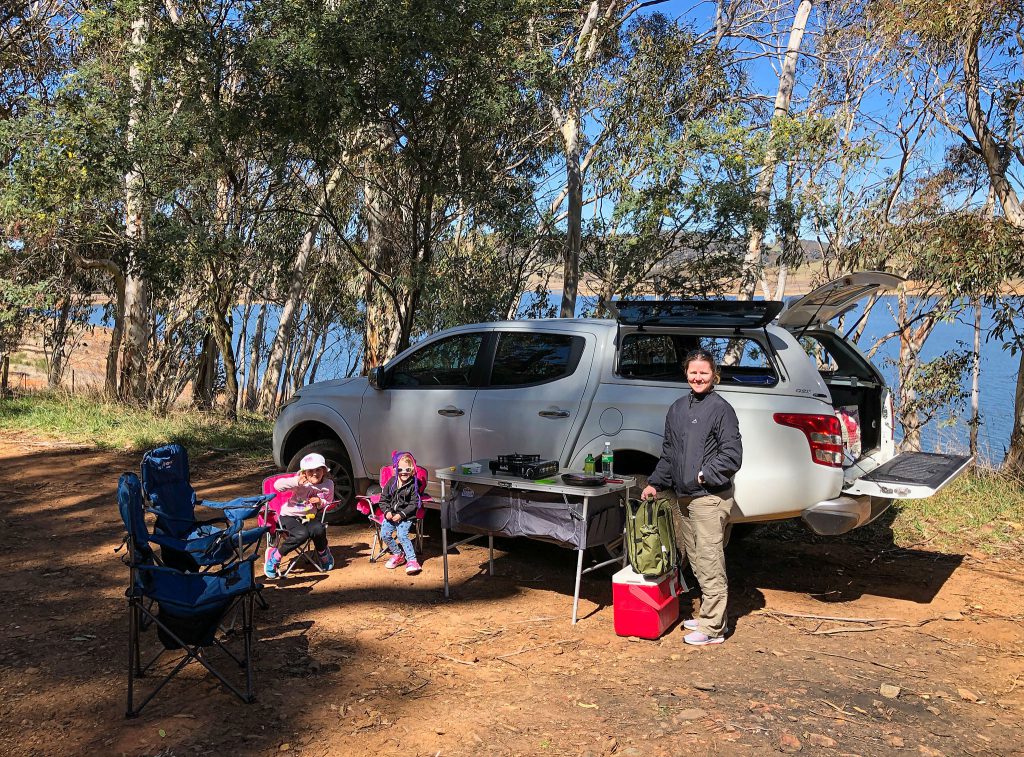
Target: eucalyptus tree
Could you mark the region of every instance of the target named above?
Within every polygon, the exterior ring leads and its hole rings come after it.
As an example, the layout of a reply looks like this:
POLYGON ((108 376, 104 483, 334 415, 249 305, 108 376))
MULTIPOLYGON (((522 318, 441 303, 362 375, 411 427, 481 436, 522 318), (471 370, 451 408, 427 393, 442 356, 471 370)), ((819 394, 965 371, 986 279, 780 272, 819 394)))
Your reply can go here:
MULTIPOLYGON (((1019 233, 1024 233, 1024 210, 1020 201, 1021 182, 1019 174, 1024 164, 1024 153, 1020 145, 1022 109, 1019 93, 1024 84, 1019 63, 1021 32, 1024 27, 1024 10, 1020 4, 974 0, 960 4, 926 0, 908 6, 893 0, 875 0, 868 6, 877 28, 890 46, 915 64, 919 76, 933 78, 942 88, 942 95, 931 109, 949 132, 983 160, 1003 218, 1019 233)), ((1005 465, 1016 474, 1024 473, 1024 375, 1024 350, 1021 350, 1012 430, 1005 465)))
POLYGON ((597 282, 599 303, 649 289, 652 276, 658 276, 659 289, 679 294, 714 295, 731 272, 727 257, 718 254, 728 247, 733 231, 729 223, 721 223, 724 209, 713 194, 724 163, 730 160, 734 144, 720 138, 728 129, 744 82, 740 72, 710 38, 692 26, 657 14, 637 18, 620 35, 619 48, 596 69, 589 104, 600 114, 601 126, 588 154, 589 177, 585 202, 594 207, 593 219, 586 225, 580 270, 597 282))
MULTIPOLYGON (((334 6, 337 16, 324 44, 338 50, 334 58, 349 75, 351 94, 363 114, 356 133, 360 138, 344 168, 360 188, 356 204, 327 202, 325 219, 365 274, 365 364, 376 365, 405 347, 424 324, 436 322, 433 304, 425 301, 436 270, 451 271, 445 260, 448 255, 465 255, 465 245, 487 233, 498 234, 510 228, 500 210, 522 205, 524 177, 536 168, 534 153, 541 131, 526 80, 530 67, 529 25, 539 3, 521 0, 489 0, 456 7, 444 2, 354 4, 341 2, 334 6)), ((493 249, 511 251, 506 241, 489 238, 493 249)), ((476 278, 475 286, 494 285, 476 278)))

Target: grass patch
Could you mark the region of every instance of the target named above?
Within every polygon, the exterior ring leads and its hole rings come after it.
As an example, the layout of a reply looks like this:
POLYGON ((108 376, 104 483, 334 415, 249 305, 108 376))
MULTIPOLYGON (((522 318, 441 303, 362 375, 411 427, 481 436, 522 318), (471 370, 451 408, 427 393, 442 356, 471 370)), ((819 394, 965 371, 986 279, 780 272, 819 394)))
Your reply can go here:
POLYGON ((191 410, 174 411, 163 414, 82 395, 49 392, 0 399, 0 428, 9 431, 23 431, 37 435, 77 442, 103 449, 141 452, 166 443, 179 443, 194 453, 211 450, 237 452, 249 457, 269 457, 272 446, 272 422, 262 417, 247 415, 231 421, 214 413, 191 410))
POLYGON ((982 470, 975 473, 963 475, 933 497, 921 500, 911 500, 900 504, 892 528, 897 544, 927 543, 941 549, 979 549, 990 554, 1024 544, 1024 482, 996 472, 982 470))
POLYGON ((902 548, 923 548, 954 553, 978 551, 988 554, 1024 551, 1024 482, 994 471, 983 470, 964 474, 934 496, 926 499, 898 501, 873 523, 837 537, 816 536, 797 519, 765 524, 756 532, 760 538, 821 543, 836 541, 859 544, 873 549, 902 548))

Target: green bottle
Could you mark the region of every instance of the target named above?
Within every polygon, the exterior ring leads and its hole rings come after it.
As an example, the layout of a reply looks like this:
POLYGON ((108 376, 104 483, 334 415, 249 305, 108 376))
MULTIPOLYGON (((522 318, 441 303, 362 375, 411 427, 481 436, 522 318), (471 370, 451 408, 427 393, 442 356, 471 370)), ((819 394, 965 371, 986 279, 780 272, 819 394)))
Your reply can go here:
POLYGON ((610 442, 606 442, 605 445, 604 450, 601 456, 602 473, 607 478, 613 477, 613 453, 610 442))
POLYGON ((585 459, 583 469, 584 473, 592 474, 595 473, 595 460, 592 454, 588 454, 585 459))

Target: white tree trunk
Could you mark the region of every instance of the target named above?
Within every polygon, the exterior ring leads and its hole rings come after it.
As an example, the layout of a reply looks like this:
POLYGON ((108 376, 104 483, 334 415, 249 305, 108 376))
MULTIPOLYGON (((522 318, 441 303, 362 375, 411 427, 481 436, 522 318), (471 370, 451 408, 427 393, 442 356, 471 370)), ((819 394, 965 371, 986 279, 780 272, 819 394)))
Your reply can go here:
POLYGON ((306 271, 321 224, 321 218, 337 189, 342 177, 342 168, 339 164, 332 174, 325 188, 323 197, 316 209, 311 224, 304 235, 292 267, 287 296, 281 312, 278 327, 271 348, 267 366, 261 386, 258 406, 261 412, 271 414, 277 406, 278 391, 288 346, 294 332, 295 320, 300 312, 306 287, 306 271))
MULTIPOLYGON (((148 282, 138 263, 139 250, 145 244, 147 236, 144 178, 135 159, 125 175, 125 233, 131 259, 125 279, 124 296, 124 315, 125 323, 119 395, 143 403, 147 398, 147 356, 150 333, 150 294, 148 282)), ((130 59, 128 76, 131 93, 131 101, 126 132, 126 147, 131 156, 137 148, 138 134, 147 84, 147 76, 139 58, 148 40, 151 7, 143 0, 131 28, 130 59)))
MULTIPOLYGON (((808 19, 814 4, 813 0, 800 0, 792 25, 786 53, 784 57, 773 113, 773 120, 788 115, 794 87, 797 62, 808 19)), ((762 271, 762 252, 764 232, 756 223, 751 228, 747 251, 741 271, 739 299, 752 299, 762 271)), ((779 159, 778 153, 770 141, 761 172, 758 178, 753 205, 756 212, 767 213, 771 189, 779 159)))
POLYGON ((978 446, 978 430, 980 421, 979 412, 980 386, 980 363, 982 310, 979 298, 974 298, 973 305, 975 311, 974 328, 974 336, 972 356, 972 368, 971 415, 969 423, 970 443, 969 450, 977 464, 978 446))

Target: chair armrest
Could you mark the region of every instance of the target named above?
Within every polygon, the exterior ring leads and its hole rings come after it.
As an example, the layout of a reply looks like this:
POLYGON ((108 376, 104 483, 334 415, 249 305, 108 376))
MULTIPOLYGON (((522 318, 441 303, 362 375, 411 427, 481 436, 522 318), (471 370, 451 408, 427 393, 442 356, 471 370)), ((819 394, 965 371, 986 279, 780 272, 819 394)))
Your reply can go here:
POLYGON ((197 505, 220 510, 245 508, 250 509, 254 508, 258 509, 265 503, 277 495, 275 494, 262 494, 253 496, 241 497, 228 501, 197 500, 197 505))

